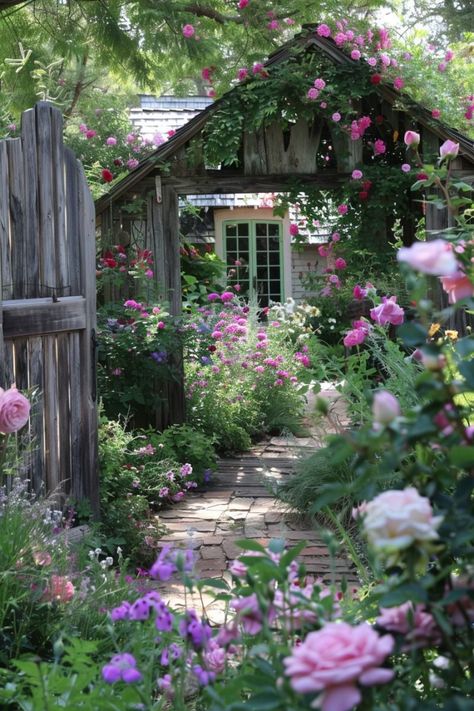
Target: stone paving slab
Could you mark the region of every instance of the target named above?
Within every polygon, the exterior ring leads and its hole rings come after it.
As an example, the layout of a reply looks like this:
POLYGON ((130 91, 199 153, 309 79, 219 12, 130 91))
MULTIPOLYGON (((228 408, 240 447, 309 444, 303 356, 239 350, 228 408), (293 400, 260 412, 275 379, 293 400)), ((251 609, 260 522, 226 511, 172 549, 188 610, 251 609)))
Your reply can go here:
MULTIPOLYGON (((304 563, 308 572, 326 583, 340 583, 344 577, 350 585, 358 585, 357 575, 349 560, 343 557, 331 559, 327 548, 316 531, 304 525, 297 515, 286 512, 280 502, 273 497, 272 490, 276 483, 290 476, 299 457, 308 455, 314 449, 321 446, 329 428, 308 424, 308 431, 301 439, 292 435, 268 438, 257 445, 251 452, 219 461, 214 484, 206 491, 189 494, 186 501, 161 514, 159 518, 167 530, 161 542, 178 547, 191 547, 197 555, 196 572, 202 577, 230 579, 229 564, 242 551, 235 542, 245 537, 255 539, 265 545, 273 538, 284 538, 291 546, 306 540, 307 544, 298 559, 304 563)), ((168 583, 159 585, 160 593, 174 606, 184 606, 182 591, 175 584, 168 583)), ((327 399, 342 423, 345 411, 339 395, 333 388, 324 386, 319 396, 327 399)), ((223 619, 224 605, 218 601, 212 604, 212 596, 206 605, 206 612, 213 623, 223 619)), ((203 609, 200 600, 192 599, 192 603, 198 609, 203 609)))

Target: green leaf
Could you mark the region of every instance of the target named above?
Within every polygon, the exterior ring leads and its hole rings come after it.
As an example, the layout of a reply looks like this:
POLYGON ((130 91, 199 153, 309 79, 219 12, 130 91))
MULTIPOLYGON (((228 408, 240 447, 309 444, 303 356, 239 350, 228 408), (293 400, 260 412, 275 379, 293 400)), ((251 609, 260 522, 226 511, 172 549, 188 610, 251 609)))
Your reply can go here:
POLYGON ((451 463, 462 468, 469 468, 474 466, 474 447, 468 446, 457 445, 450 448, 448 456, 451 463))
POLYGON ((457 341, 455 348, 458 354, 462 357, 466 357, 470 355, 470 354, 474 352, 474 338, 470 337, 466 337, 457 341))
POLYGON ((464 378, 468 386, 474 388, 474 361, 472 360, 467 362, 463 362, 458 365, 458 369, 464 378))
POLYGON ((240 539, 242 540, 235 541, 235 546, 236 545, 244 550, 249 550, 264 553, 266 554, 266 550, 264 546, 254 540, 244 539, 240 539))
POLYGON ((426 329, 420 324, 412 322, 408 322, 399 327, 397 331, 397 334, 407 346, 414 347, 425 343, 428 335, 426 329))
POLYGON ((400 605, 408 601, 419 603, 427 602, 428 598, 427 592, 419 583, 407 583, 394 589, 383 595, 380 601, 380 607, 392 607, 400 605))
POLYGON ((202 579, 198 581, 197 586, 200 590, 204 587, 210 587, 218 589, 227 591, 229 590, 229 586, 224 580, 220 579, 206 578, 207 579, 202 579))

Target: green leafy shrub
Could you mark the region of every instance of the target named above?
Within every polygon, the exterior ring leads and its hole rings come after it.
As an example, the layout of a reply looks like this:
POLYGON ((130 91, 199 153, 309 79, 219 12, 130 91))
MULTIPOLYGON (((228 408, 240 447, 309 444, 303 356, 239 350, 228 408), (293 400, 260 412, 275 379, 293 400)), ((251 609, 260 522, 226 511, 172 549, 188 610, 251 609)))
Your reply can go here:
POLYGON ((150 431, 146 433, 150 443, 162 457, 177 461, 190 463, 193 469, 193 480, 203 483, 205 472, 215 470, 217 461, 212 438, 205 434, 185 424, 171 426, 159 434, 150 431))

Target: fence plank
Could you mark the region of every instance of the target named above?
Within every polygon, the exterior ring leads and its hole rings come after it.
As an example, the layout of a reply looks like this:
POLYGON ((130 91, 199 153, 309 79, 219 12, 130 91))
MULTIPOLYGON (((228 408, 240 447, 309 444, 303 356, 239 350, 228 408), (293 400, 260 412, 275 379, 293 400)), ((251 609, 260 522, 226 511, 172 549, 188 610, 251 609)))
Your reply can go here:
POLYGON ((21 298, 25 290, 26 248, 24 237, 24 187, 23 156, 21 138, 7 140, 7 148, 9 171, 10 232, 10 243, 12 270, 12 288, 13 298, 21 298))
POLYGON ((30 419, 30 434, 32 443, 31 464, 31 472, 30 476, 34 491, 40 491, 43 485, 42 470, 43 455, 44 451, 43 434, 44 412, 43 383, 43 339, 39 337, 28 338, 28 345, 29 351, 28 355, 29 377, 28 386, 30 390, 36 390, 35 398, 30 419))
POLYGON ((23 154, 24 190, 24 234, 23 239, 25 250, 24 272, 25 276, 24 289, 21 296, 28 298, 40 296, 41 291, 40 268, 40 252, 37 205, 37 194, 38 188, 37 165, 36 117, 34 108, 23 113, 22 118, 21 130, 23 154))
POLYGON ((9 172, 7 148, 7 141, 0 141, 0 256, 2 289, 0 293, 0 298, 12 298, 13 294, 13 283, 11 261, 10 217, 9 180, 9 172))
POLYGON ((38 188, 39 232, 41 261, 40 277, 42 285, 42 294, 51 296, 51 289, 56 289, 56 253, 54 233, 52 194, 53 186, 51 156, 52 152, 51 119, 51 108, 49 104, 40 101, 36 107, 37 125, 38 188))
POLYGON ((33 299, 21 299, 3 302, 3 329, 5 338, 12 338, 24 336, 33 336, 57 332, 78 330, 86 328, 86 300, 80 296, 66 297, 56 302, 49 298, 33 299))
POLYGON ((56 339, 55 335, 49 335, 44 338, 44 382, 43 386, 44 404, 44 416, 45 430, 44 434, 45 442, 45 475, 46 487, 48 492, 58 492, 60 481, 59 463, 58 442, 58 407, 57 384, 57 362, 56 339))

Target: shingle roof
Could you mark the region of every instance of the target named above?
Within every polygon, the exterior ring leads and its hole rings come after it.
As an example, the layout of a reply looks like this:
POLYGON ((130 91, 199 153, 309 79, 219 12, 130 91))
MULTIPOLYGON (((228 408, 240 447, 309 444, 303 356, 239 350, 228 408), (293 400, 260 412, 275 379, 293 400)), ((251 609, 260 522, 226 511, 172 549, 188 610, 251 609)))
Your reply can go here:
MULTIPOLYGON (((100 214, 114 199, 125 193, 155 168, 157 163, 168 159, 203 128, 209 118, 219 107, 228 94, 239 90, 239 85, 219 99, 206 107, 186 124, 177 130, 174 136, 141 162, 137 168, 119 182, 105 195, 96 201, 96 213, 100 214)), ((414 119, 423 126, 427 128, 443 140, 451 139, 459 143, 463 156, 474 163, 474 142, 458 131, 432 118, 431 114, 425 107, 411 99, 408 95, 402 94, 384 83, 379 83, 373 90, 393 105, 402 98, 409 104, 414 119)), ((314 47, 320 50, 324 56, 338 64, 357 65, 356 61, 352 60, 331 38, 321 37, 314 33, 308 33, 307 29, 287 42, 270 55, 264 66, 269 67, 289 60, 297 49, 307 51, 314 47)))

